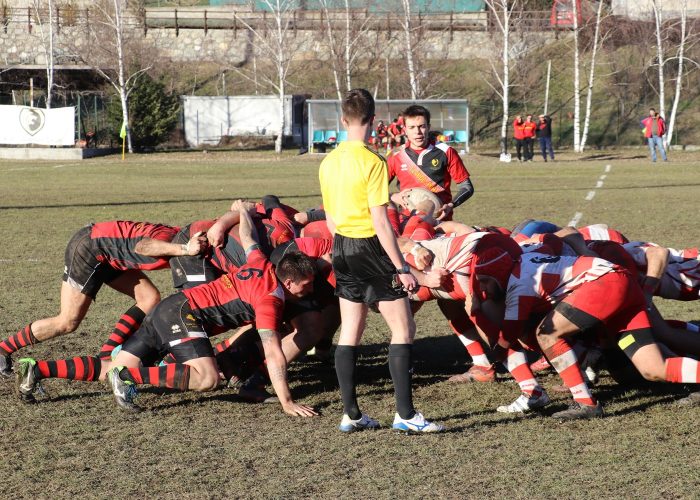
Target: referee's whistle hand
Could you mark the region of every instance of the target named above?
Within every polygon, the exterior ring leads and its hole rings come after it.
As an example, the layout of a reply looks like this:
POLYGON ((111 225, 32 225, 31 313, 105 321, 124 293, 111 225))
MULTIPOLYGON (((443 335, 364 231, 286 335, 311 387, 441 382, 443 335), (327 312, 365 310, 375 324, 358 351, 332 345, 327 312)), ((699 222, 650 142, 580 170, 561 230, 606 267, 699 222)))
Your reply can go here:
POLYGON ((415 277, 411 274, 399 274, 398 277, 401 282, 403 287, 406 291, 411 292, 417 288, 417 281, 415 277))

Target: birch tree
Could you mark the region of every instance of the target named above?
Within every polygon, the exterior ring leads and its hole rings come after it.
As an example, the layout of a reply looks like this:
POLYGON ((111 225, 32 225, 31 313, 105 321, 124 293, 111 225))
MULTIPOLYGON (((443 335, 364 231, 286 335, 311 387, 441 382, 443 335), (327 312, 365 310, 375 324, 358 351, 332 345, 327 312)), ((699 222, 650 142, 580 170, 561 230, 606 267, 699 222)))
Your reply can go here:
POLYGON ((492 70, 498 84, 498 87, 489 84, 502 101, 502 112, 500 145, 501 159, 504 160, 507 152, 507 129, 509 120, 510 78, 510 39, 514 10, 519 3, 519 0, 510 1, 506 0, 485 0, 486 5, 499 32, 501 41, 500 67, 498 68, 491 62, 492 70))
POLYGON ((41 42, 41 48, 44 53, 47 79, 46 96, 46 108, 51 109, 54 81, 55 53, 55 26, 54 15, 55 12, 54 7, 53 0, 46 0, 46 4, 41 0, 32 0, 32 6, 34 10, 36 18, 36 24, 38 28, 41 42), (47 11, 46 22, 42 16, 43 11, 47 11))
MULTIPOLYGON (((687 22, 687 17, 688 9, 687 0, 683 0, 681 6, 680 30, 681 30, 679 43, 677 53, 678 64, 674 96, 671 111, 668 122, 668 130, 664 139, 667 147, 669 145, 673 136, 678 108, 681 96, 682 83, 684 70, 684 63, 686 59, 685 51, 689 36, 687 22)), ((698 66, 696 61, 690 60, 689 62, 698 66)))
POLYGON ((416 70, 416 64, 414 51, 415 47, 414 39, 416 28, 413 24, 411 10, 411 4, 410 0, 401 0, 401 4, 403 13, 403 17, 401 22, 404 38, 404 51, 406 55, 407 66, 412 99, 418 99, 421 95, 421 84, 418 73, 416 70))
POLYGON ((577 1, 571 2, 573 9, 573 17, 574 63, 573 67, 574 73, 573 83, 574 89, 574 107, 573 128, 574 152, 581 152, 580 141, 581 137, 580 132, 580 61, 579 34, 579 15, 577 1))
POLYGON ((595 23, 593 43, 591 54, 591 58, 588 81, 584 124, 578 152, 583 152, 587 142, 590 123, 592 102, 592 97, 595 78, 596 58, 599 46, 605 38, 600 36, 603 2, 599 1, 597 9, 595 23))
MULTIPOLYGON (((265 60, 270 61, 272 70, 268 73, 259 68, 256 74, 275 90, 279 97, 279 119, 275 144, 275 151, 281 154, 284 131, 286 123, 284 98, 285 98, 289 72, 294 54, 298 47, 294 42, 290 33, 292 14, 296 4, 295 0, 262 0, 262 4, 271 15, 263 17, 257 29, 252 23, 236 14, 236 20, 241 22, 250 33, 253 43, 253 50, 265 60), (265 26, 265 21, 269 22, 265 26)), ((244 68, 234 67, 234 71, 245 78, 252 81, 252 77, 248 74, 244 68)))
POLYGON ((126 0, 102 0, 91 4, 89 21, 86 25, 86 46, 75 50, 77 56, 86 64, 90 66, 115 89, 120 99, 123 122, 126 128, 126 140, 129 153, 133 153, 128 104, 130 95, 136 86, 140 76, 152 67, 140 67, 139 47, 136 38, 139 32, 136 25, 136 20, 128 15, 126 0))
POLYGON ((651 9, 655 24, 655 32, 657 55, 658 87, 659 103, 659 114, 665 118, 665 88, 664 67, 665 63, 664 59, 663 42, 662 29, 663 25, 662 20, 662 8, 660 0, 651 0, 651 9))

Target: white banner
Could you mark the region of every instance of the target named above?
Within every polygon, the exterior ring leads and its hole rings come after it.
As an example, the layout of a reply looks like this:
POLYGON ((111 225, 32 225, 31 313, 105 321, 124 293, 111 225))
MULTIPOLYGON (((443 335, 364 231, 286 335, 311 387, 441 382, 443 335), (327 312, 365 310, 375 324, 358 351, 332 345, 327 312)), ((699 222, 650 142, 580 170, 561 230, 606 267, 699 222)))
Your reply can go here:
POLYGON ((42 145, 73 146, 75 142, 75 107, 70 107, 46 109, 22 106, 0 105, 0 144, 11 145, 37 144, 42 145))

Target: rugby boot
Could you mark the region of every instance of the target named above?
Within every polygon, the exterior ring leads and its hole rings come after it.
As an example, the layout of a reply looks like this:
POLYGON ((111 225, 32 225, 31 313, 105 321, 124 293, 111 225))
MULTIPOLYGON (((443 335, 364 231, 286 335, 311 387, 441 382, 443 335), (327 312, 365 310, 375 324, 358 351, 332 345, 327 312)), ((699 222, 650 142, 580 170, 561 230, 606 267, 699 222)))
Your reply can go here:
POLYGON ((35 369, 36 365, 36 361, 31 358, 20 358, 16 375, 17 385, 17 392, 20 399, 26 403, 36 403, 35 392, 43 393, 43 389, 37 377, 35 369))
POLYGON ((700 406, 700 390, 699 392, 695 392, 688 395, 688 396, 677 401, 676 404, 680 406, 700 406))
POLYGON ((110 369, 107 373, 107 381, 110 386, 116 402, 119 407, 126 411, 134 413, 143 411, 143 409, 134 403, 134 399, 137 393, 134 382, 122 380, 119 374, 121 370, 126 367, 118 366, 110 369))
POLYGON ((364 430, 371 430, 378 429, 380 426, 379 422, 365 414, 362 414, 360 418, 356 419, 351 419, 347 414, 343 414, 341 421, 339 425, 339 430, 346 433, 354 432, 364 430))
POLYGON ((12 363, 12 359, 10 355, 0 355, 0 377, 9 378, 13 376, 12 363))
POLYGON ((588 419, 599 418, 603 417, 603 408, 600 402, 595 405, 583 405, 575 401, 568 409, 553 414, 552 417, 561 420, 588 419))
POLYGON ((549 361, 543 356, 542 356, 530 365, 530 369, 534 372, 539 372, 547 370, 551 368, 549 361))
POLYGON ((279 398, 269 393, 265 388, 267 381, 265 376, 261 372, 257 371, 252 375, 242 384, 238 390, 238 396, 243 400, 254 403, 279 403, 279 398))
POLYGON ((410 419, 402 419, 398 413, 396 413, 392 427, 395 430, 410 433, 435 433, 444 431, 444 426, 440 424, 426 420, 424 416, 420 412, 416 412, 414 416, 410 419))
POLYGON ((448 382, 459 383, 480 382, 485 383, 496 381, 496 371, 493 365, 487 366, 472 365, 467 372, 449 377, 448 382))
POLYGON ((497 407, 497 411, 503 413, 519 413, 523 414, 544 407, 550 403, 550 399, 545 391, 543 390, 539 396, 534 396, 523 393, 511 404, 497 407))

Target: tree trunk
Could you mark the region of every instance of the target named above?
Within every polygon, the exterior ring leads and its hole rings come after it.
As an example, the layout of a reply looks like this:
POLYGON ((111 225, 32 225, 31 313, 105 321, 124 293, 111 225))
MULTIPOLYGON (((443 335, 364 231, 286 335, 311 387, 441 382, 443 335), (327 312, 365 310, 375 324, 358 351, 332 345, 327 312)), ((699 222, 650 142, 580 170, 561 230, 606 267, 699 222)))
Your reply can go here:
POLYGON ((573 11, 573 25, 574 47, 574 112, 573 125, 574 151, 578 153, 581 152, 580 145, 581 136, 580 135, 580 59, 578 38, 579 30, 577 1, 572 1, 573 11))
POLYGON ((509 43, 510 21, 510 17, 507 12, 507 5, 504 12, 503 48, 502 57, 503 72, 502 83, 502 102, 503 112, 501 128, 501 154, 507 154, 507 129, 509 118, 509 43))
POLYGON ((47 56, 47 85, 46 108, 50 110, 52 103, 52 91, 54 84, 54 40, 53 17, 53 4, 52 0, 48 0, 49 18, 49 48, 47 56))
POLYGON ((283 137, 285 125, 285 104, 284 102, 285 84, 282 72, 280 72, 279 88, 280 110, 280 119, 278 133, 275 143, 275 152, 279 154, 282 152, 283 137))
POLYGON ((583 131, 580 146, 580 152, 583 152, 587 141, 590 121, 592 102, 592 96, 594 81, 596 58, 598 47, 601 17, 603 2, 601 1, 598 5, 596 16, 596 20, 593 45, 591 57, 591 63, 588 82, 586 105, 583 131))
POLYGON ((668 127, 664 139, 666 147, 670 146, 675 126, 676 116, 681 94, 684 58, 684 52, 687 35, 687 0, 684 0, 681 8, 681 38, 679 43, 678 56, 678 70, 675 85, 675 91, 670 116, 668 122, 668 127))
POLYGON ((335 39, 333 35, 333 29, 327 5, 327 0, 321 0, 320 2, 323 10, 323 14, 326 21, 326 31, 329 49, 331 53, 331 60, 333 77, 338 100, 342 100, 342 94, 338 66, 338 55, 335 48, 335 39))
POLYGON ((409 76, 409 81, 411 89, 411 98, 414 100, 418 98, 420 94, 419 82, 415 70, 413 48, 411 19, 410 0, 402 0, 402 2, 404 13, 404 23, 403 23, 405 42, 405 51, 407 60, 407 64, 409 76))
POLYGON ((345 40, 345 67, 347 90, 349 91, 352 89, 351 76, 352 51, 351 48, 351 24, 350 13, 349 0, 345 0, 346 25, 345 40))
POLYGON ((124 48, 123 31, 123 14, 121 8, 120 0, 114 0, 114 26, 116 37, 116 43, 118 63, 118 84, 122 110, 123 119, 126 126, 126 135, 128 152, 133 154, 133 149, 131 133, 128 117, 128 89, 126 88, 124 48))
POLYGON ((665 89, 663 48, 662 43, 661 8, 658 3, 658 0, 652 0, 652 7, 655 21, 656 33, 658 72, 658 83, 659 87, 658 91, 659 95, 659 113, 665 120, 665 89))

